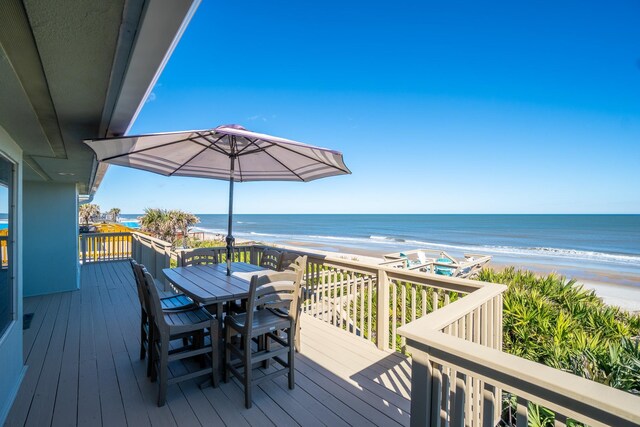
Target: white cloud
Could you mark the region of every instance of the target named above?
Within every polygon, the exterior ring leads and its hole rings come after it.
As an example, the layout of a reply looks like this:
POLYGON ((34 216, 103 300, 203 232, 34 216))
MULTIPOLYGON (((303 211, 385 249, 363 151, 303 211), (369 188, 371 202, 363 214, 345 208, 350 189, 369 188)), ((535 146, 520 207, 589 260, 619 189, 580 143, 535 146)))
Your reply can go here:
POLYGON ((258 114, 256 115, 254 115, 247 118, 247 120, 252 121, 260 120, 264 122, 267 122, 268 120, 264 115, 258 114))

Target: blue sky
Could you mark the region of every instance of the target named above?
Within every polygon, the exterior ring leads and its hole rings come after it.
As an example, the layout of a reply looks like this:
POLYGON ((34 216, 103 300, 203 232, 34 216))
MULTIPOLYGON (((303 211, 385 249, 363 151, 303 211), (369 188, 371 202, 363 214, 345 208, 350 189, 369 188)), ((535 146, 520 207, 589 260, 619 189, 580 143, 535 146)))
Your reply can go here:
MULTIPOLYGON (((263 2, 202 2, 134 126, 130 134, 209 128, 233 122, 254 130, 342 151, 353 174, 307 183, 243 183, 236 186, 235 213, 640 213, 640 2, 494 2, 491 6, 469 2, 263 2)), ((120 207, 124 213, 139 213, 146 207, 178 208, 197 213, 226 213, 228 182, 161 176, 112 165, 94 199, 103 208, 120 207)))

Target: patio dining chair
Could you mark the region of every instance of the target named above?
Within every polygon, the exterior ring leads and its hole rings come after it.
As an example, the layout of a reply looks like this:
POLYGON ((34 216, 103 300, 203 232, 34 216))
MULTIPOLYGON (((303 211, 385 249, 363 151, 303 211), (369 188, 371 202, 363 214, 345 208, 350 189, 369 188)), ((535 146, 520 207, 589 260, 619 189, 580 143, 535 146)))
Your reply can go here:
POLYGON ((273 270, 279 270, 281 262, 282 256, 282 252, 278 251, 274 249, 265 249, 262 253, 262 255, 259 263, 260 267, 261 267, 273 270))
POLYGON ((218 364, 218 321, 205 309, 201 307, 186 311, 163 311, 158 293, 152 276, 143 268, 146 287, 148 292, 154 331, 152 338, 149 342, 152 365, 151 380, 159 382, 158 406, 165 406, 168 385, 202 376, 211 376, 212 385, 217 388, 218 380, 217 376, 218 364), (180 375, 169 378, 169 363, 198 356, 201 360, 199 369, 180 375), (170 348, 171 340, 183 339, 183 345, 178 347, 170 348), (206 367, 202 357, 209 356, 210 367, 206 367), (187 345, 184 345, 184 338, 187 338, 187 345))
POLYGON ((288 387, 294 389, 294 348, 293 337, 295 333, 297 316, 296 317, 302 271, 287 271, 264 276, 252 276, 246 313, 225 316, 225 382, 228 382, 231 374, 238 378, 243 385, 245 393, 245 406, 249 409, 252 405, 252 387, 256 384, 286 373, 288 374, 288 387), (261 377, 253 377, 252 372, 253 363, 266 362, 272 359, 283 367, 261 377), (253 352, 253 338, 258 340, 257 351, 253 352), (286 333, 286 337, 277 335, 278 330, 286 333), (232 355, 239 357, 239 363, 231 359, 232 355), (235 341, 231 338, 240 334, 240 340, 235 341), (272 348, 273 342, 280 346, 272 348), (287 355, 286 361, 282 356, 287 355))
POLYGON ((187 266, 196 265, 202 265, 217 264, 219 260, 218 259, 218 254, 211 248, 197 248, 186 251, 183 251, 178 254, 178 265, 183 267, 187 266))
POLYGON ((304 301, 308 298, 309 294, 306 290, 304 282, 304 277, 306 270, 307 260, 307 256, 301 256, 292 252, 285 252, 283 255, 283 260, 281 264, 282 270, 280 271, 293 271, 300 275, 300 289, 298 293, 298 300, 296 304, 295 321, 296 326, 294 338, 295 349, 298 353, 301 349, 300 336, 300 330, 301 328, 299 319, 301 314, 304 301))
POLYGON ((284 271, 288 269, 300 256, 298 253, 286 251, 282 253, 280 263, 280 267, 279 265, 278 271, 284 271))
MULTIPOLYGON (((153 341, 153 335, 154 329, 150 328, 151 318, 151 309, 146 288, 144 273, 144 266, 131 259, 130 262, 134 276, 141 310, 140 327, 140 359, 144 360, 147 354, 151 355, 149 342, 153 341)), ((181 294, 172 296, 160 298, 160 301, 163 311, 182 311, 197 308, 197 304, 184 294, 181 294)), ((152 362, 150 356, 147 365, 147 376, 151 376, 151 370, 152 362)))

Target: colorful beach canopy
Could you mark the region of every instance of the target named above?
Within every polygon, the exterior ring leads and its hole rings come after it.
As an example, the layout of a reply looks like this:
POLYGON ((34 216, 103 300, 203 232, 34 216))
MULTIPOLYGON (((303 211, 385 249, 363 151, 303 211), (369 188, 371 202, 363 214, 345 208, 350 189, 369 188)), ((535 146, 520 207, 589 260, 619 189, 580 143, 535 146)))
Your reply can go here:
POLYGON ((282 138, 249 131, 239 125, 223 125, 214 129, 152 134, 90 140, 83 141, 96 153, 97 161, 149 171, 167 176, 182 176, 226 180, 230 181, 229 204, 229 217, 227 243, 227 274, 230 274, 231 251, 234 240, 232 234, 233 194, 233 183, 249 181, 299 181, 304 182, 332 176, 351 173, 344 163, 341 152, 313 146, 282 138))

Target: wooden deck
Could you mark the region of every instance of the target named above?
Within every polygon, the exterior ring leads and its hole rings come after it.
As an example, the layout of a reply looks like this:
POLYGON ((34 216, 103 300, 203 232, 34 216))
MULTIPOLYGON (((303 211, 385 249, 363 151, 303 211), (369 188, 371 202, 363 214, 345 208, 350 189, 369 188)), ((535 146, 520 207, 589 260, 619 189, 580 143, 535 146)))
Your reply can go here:
POLYGON ((302 321, 302 352, 296 356, 296 389, 288 390, 285 376, 262 384, 254 390, 254 405, 251 410, 244 409, 242 389, 235 380, 216 388, 199 389, 193 381, 169 387, 167 406, 156 407, 157 385, 150 382, 145 375, 145 362, 139 360, 139 306, 129 262, 91 263, 82 267, 82 290, 28 298, 24 302, 24 313, 35 313, 30 328, 24 331, 24 356, 28 371, 5 425, 99 426, 179 426, 222 425, 237 426, 260 425, 396 426, 409 424, 410 362, 399 355, 380 351, 371 344, 307 316, 302 321))

